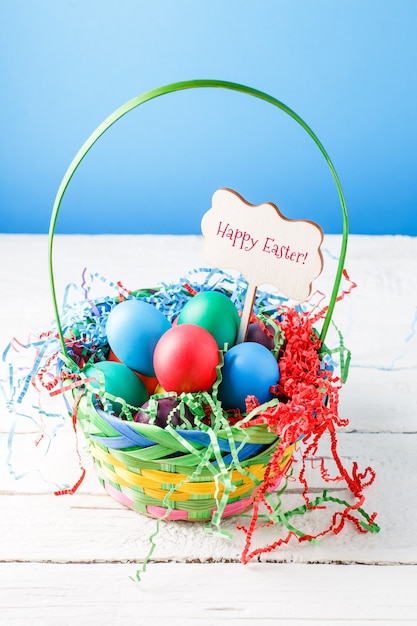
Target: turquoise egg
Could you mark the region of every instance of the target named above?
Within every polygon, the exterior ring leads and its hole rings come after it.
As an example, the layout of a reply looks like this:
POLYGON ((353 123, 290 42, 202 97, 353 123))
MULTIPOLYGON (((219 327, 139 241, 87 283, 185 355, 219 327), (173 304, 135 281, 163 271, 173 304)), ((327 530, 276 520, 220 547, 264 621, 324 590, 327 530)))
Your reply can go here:
MULTIPOLYGON (((128 404, 135 407, 140 407, 149 399, 149 395, 145 386, 141 379, 131 370, 125 365, 121 363, 110 361, 101 361, 87 367, 83 370, 86 377, 97 379, 90 384, 99 389, 102 383, 106 392, 123 400, 128 404)), ((109 401, 115 414, 119 415, 122 409, 122 403, 114 401, 109 401)))
POLYGON ((235 345, 240 323, 240 318, 237 309, 228 296, 223 293, 216 291, 205 291, 199 293, 191 298, 183 307, 178 317, 178 324, 193 324, 205 328, 215 339, 220 350, 224 350, 224 344, 231 346, 235 345))

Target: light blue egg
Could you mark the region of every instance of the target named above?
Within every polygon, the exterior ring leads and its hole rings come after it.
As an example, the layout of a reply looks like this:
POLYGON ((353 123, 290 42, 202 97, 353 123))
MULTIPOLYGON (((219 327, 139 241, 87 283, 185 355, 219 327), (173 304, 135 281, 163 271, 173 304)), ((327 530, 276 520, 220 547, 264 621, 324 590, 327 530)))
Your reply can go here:
POLYGON ((171 326, 170 322, 155 306, 141 300, 129 299, 117 304, 110 312, 106 325, 106 332, 109 346, 119 360, 131 369, 146 376, 154 376, 153 355, 155 347, 160 338, 171 326))

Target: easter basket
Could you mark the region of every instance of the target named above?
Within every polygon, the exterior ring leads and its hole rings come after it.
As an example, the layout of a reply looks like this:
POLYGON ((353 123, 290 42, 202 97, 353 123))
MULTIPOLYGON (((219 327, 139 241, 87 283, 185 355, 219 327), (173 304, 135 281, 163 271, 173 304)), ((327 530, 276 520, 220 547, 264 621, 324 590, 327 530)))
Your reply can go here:
POLYGON ((272 550, 293 537, 303 540, 313 540, 329 531, 337 532, 348 518, 361 531, 376 530, 375 522, 361 509, 363 488, 373 480, 373 471, 358 474, 356 465, 351 473, 345 469, 337 452, 336 428, 345 425, 338 416, 338 392, 346 377, 349 357, 340 348, 330 349, 324 345, 336 302, 340 297, 348 233, 347 213, 341 185, 328 155, 315 134, 300 117, 280 101, 262 92, 239 84, 212 80, 195 80, 168 85, 143 94, 119 108, 103 122, 80 149, 61 182, 52 212, 49 236, 49 262, 52 296, 60 347, 54 393, 64 393, 74 424, 80 426, 86 438, 100 483, 115 500, 131 509, 160 520, 206 521, 214 531, 221 531, 222 519, 231 516, 239 516, 248 511, 250 523, 239 527, 246 532, 246 546, 242 558, 244 562, 263 551, 272 550), (105 375, 96 364, 123 360, 114 354, 106 335, 106 325, 113 311, 126 302, 146 303, 163 313, 171 326, 188 302, 204 291, 216 291, 233 303, 239 315, 243 315, 246 284, 244 277, 234 277, 214 268, 196 271, 174 285, 153 286, 130 291, 121 288, 117 297, 84 302, 79 320, 72 313, 63 319, 57 303, 52 257, 55 228, 63 196, 75 172, 85 156, 103 133, 128 112, 157 97, 185 89, 224 88, 263 100, 290 116, 308 133, 324 157, 336 184, 342 212, 343 232, 335 279, 328 303, 322 310, 288 304, 287 298, 265 292, 257 292, 249 319, 269 342, 269 351, 281 365, 280 381, 272 388, 268 383, 268 397, 260 401, 254 393, 246 396, 244 406, 235 411, 222 405, 223 366, 230 347, 227 342, 219 348, 214 380, 204 389, 179 388, 172 390, 159 386, 154 374, 135 372, 148 392, 139 402, 127 400, 106 387, 105 375), (338 501, 340 510, 325 529, 314 533, 295 529, 292 518, 301 514, 301 508, 291 512, 282 511, 282 496, 291 473, 295 453, 302 447, 300 478, 304 496, 304 513, 338 501), (314 455, 320 438, 325 432, 330 434, 331 448, 338 473, 332 480, 344 481, 353 499, 348 501, 329 496, 326 490, 310 499, 305 472, 306 459, 314 455), (250 540, 257 527, 280 523, 287 529, 282 538, 261 549, 250 550, 250 540), (335 357, 340 357, 341 374, 335 372, 335 357), (159 411, 164 405, 166 410, 162 422, 159 411))

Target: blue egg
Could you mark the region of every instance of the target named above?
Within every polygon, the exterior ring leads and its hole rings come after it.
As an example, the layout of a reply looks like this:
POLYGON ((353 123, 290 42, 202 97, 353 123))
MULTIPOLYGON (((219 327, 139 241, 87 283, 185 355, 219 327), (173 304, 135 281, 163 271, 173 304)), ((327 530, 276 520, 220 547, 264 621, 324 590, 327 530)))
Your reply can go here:
POLYGON ((261 404, 268 401, 274 397, 269 388, 277 384, 280 377, 279 366, 273 354, 263 345, 253 342, 245 342, 235 345, 224 354, 224 364, 222 368, 222 380, 219 386, 219 397, 225 410, 238 408, 242 412, 246 412, 246 405, 245 400, 248 395, 254 395, 261 404))
POLYGON ((149 303, 140 300, 130 299, 117 304, 110 312, 106 325, 106 332, 109 346, 119 360, 131 369, 146 376, 154 376, 153 357, 155 347, 160 338, 172 325, 159 309, 149 303))

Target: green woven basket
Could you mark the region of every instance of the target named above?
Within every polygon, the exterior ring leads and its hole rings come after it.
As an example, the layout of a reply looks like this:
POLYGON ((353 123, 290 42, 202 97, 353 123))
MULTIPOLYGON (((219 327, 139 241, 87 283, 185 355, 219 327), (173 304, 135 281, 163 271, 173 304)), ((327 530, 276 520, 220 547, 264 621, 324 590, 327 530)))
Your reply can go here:
MULTIPOLYGON (((162 428, 153 424, 144 424, 116 417, 97 402, 97 390, 91 389, 69 346, 68 337, 76 332, 76 328, 63 327, 57 301, 53 268, 53 247, 56 222, 63 197, 72 177, 85 156, 98 139, 117 121, 128 112, 144 103, 157 97, 188 89, 205 88, 219 88, 236 91, 262 100, 276 107, 291 117, 310 135, 328 164, 338 191, 343 221, 343 232, 340 254, 333 287, 320 335, 320 346, 324 343, 339 290, 345 260, 348 232, 347 212, 340 183, 329 156, 315 134, 299 116, 281 102, 263 92, 240 84, 213 80, 193 80, 167 85, 147 92, 129 101, 114 112, 95 130, 78 152, 63 178, 56 196, 51 218, 49 236, 49 258, 50 280, 54 310, 62 351, 63 385, 71 388, 67 395, 71 412, 80 425, 89 443, 89 450, 94 460, 99 480, 111 496, 123 504, 142 513, 158 518, 178 520, 205 520, 239 514, 252 505, 255 491, 264 481, 266 471, 271 485, 270 462, 280 445, 281 434, 270 430, 266 424, 248 425, 244 419, 232 426, 209 394, 183 400, 195 410, 200 428, 162 428), (209 427, 203 418, 208 405, 215 417, 209 427), (201 397, 206 406, 199 405, 201 397)), ((297 442, 293 441, 282 452, 279 461, 273 466, 277 476, 276 486, 289 469, 297 442)), ((137 292, 136 298, 147 294, 145 290, 137 292)), ((153 290, 153 297, 158 298, 158 288, 153 290)), ((94 320, 94 306, 88 314, 94 320)))

